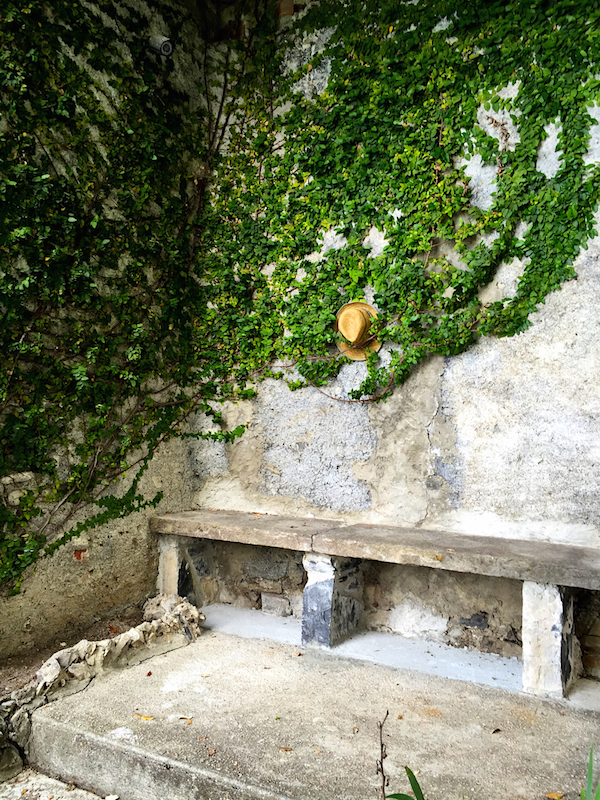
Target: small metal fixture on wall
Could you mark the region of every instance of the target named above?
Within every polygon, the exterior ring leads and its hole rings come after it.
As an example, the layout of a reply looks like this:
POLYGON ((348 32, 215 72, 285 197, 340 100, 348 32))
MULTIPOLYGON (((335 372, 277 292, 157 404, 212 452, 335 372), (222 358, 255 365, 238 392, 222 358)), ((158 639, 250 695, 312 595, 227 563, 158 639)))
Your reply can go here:
POLYGON ((366 360, 367 351, 377 352, 382 345, 370 332, 371 321, 377 317, 377 311, 370 305, 361 301, 353 301, 343 306, 338 312, 335 325, 335 330, 340 332, 346 341, 339 341, 337 344, 342 354, 353 360, 366 360))
POLYGON ((148 49, 157 55, 168 57, 172 55, 173 51, 173 44, 169 38, 161 35, 156 35, 149 38, 148 43, 148 49))

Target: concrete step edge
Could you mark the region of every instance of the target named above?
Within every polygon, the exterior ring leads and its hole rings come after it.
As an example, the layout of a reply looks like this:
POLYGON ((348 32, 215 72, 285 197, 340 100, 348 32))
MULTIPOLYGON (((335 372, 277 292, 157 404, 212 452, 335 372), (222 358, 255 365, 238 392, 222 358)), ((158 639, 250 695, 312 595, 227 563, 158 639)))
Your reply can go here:
POLYGON ((298 800, 289 796, 268 790, 226 774, 149 752, 133 744, 107 738, 46 717, 42 707, 32 715, 32 733, 29 746, 29 763, 36 770, 66 782, 74 782, 77 786, 101 795, 117 794, 121 800, 226 800, 298 800))

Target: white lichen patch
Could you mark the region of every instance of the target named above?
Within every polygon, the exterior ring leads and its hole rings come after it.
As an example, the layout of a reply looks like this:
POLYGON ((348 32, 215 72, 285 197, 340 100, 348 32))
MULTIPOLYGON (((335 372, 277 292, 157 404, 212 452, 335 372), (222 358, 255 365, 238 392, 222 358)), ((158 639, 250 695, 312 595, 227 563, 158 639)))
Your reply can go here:
POLYGON ((583 160, 586 165, 594 164, 600 162, 600 104, 596 103, 586 109, 588 113, 596 122, 590 126, 590 137, 587 151, 583 157, 583 160))
POLYGON ((509 82, 506 86, 500 88, 496 91, 496 95, 500 98, 505 99, 515 99, 518 95, 521 85, 521 81, 509 82))
POLYGON ((436 24, 432 30, 432 33, 434 33, 445 30, 452 24, 450 20, 446 17, 444 17, 436 24))
MULTIPOLYGON (((335 27, 328 27, 304 36, 301 40, 297 40, 295 44, 290 50, 284 63, 283 70, 285 74, 292 74, 308 64, 324 51, 325 47, 335 30, 335 27)), ((327 86, 331 69, 331 59, 324 58, 319 60, 318 65, 300 78, 294 85, 294 91, 302 95, 307 99, 311 99, 314 95, 323 93, 327 86)))
POLYGON ((546 135, 538 149, 538 156, 535 168, 549 179, 551 179, 557 174, 561 167, 560 159, 561 153, 558 147, 558 139, 561 128, 558 119, 557 122, 549 123, 544 128, 546 135))
POLYGON ((461 159, 457 162, 457 167, 464 166, 464 174, 470 179, 469 186, 471 193, 471 204, 483 210, 489 210, 493 204, 493 199, 492 194, 495 188, 495 181, 497 169, 496 165, 485 164, 480 154, 476 154, 468 161, 461 159))
POLYGON ((329 250, 339 250, 346 246, 347 240, 342 233, 339 232, 332 228, 322 233, 322 237, 319 248, 305 258, 311 263, 316 263, 322 260, 329 250))
POLYGON ((362 243, 362 246, 370 250, 368 257, 373 258, 381 256, 385 247, 387 246, 388 242, 385 236, 385 233, 372 226, 362 243))
POLYGON ((478 108, 477 117, 477 123, 486 134, 498 140, 501 150, 514 150, 516 146, 520 141, 520 133, 512 118, 518 113, 507 109, 500 109, 496 111, 486 109, 482 103, 478 108))

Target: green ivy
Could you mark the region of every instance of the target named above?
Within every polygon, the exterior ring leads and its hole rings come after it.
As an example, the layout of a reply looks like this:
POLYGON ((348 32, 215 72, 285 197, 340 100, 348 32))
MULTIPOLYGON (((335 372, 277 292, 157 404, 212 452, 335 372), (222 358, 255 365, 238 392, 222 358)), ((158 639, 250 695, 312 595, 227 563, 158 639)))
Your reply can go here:
MULTIPOLYGON (((138 484, 158 445, 183 434, 188 417, 199 410, 216 417, 219 402, 251 396, 260 377, 285 375, 291 387, 326 384, 342 366, 333 325, 339 306, 372 290, 379 310, 376 333, 392 352, 386 360, 369 357, 367 378, 351 395, 357 400, 382 400, 427 356, 458 354, 482 336, 511 336, 527 329, 531 313, 574 272, 572 263, 593 235, 600 188, 600 166, 585 163, 593 118, 588 111, 600 98, 600 10, 587 0, 488 2, 337 0, 315 4, 282 25, 274 3, 230 3, 221 19, 205 4, 153 2, 182 59, 153 56, 145 49, 151 26, 134 1, 8 3, 0 11, 0 272, 1 346, 5 357, 0 376, 0 476, 34 473, 17 505, 0 504, 0 581, 14 590, 36 559, 91 527, 160 501, 142 496, 138 484), (464 161, 476 156, 496 170, 494 202, 486 211, 474 206, 464 161), (524 265, 515 296, 484 304, 479 297, 500 266, 514 258, 524 265), (535 168, 548 123, 559 125, 560 170, 550 179, 535 168), (384 253, 372 259, 363 241, 374 227, 386 237, 384 253), (343 235, 345 245, 314 258, 326 230, 343 235), (518 126, 519 142, 511 142, 497 112, 507 113, 518 126), (331 71, 322 94, 305 88, 328 66, 331 71), (329 37, 317 53, 301 45, 326 31, 329 37), (111 495, 111 486, 127 473, 125 488, 111 495), (299 52, 306 54, 299 70, 289 68, 299 52)), ((204 435, 232 439, 244 429, 204 435)))
POLYGON ((379 337, 395 346, 396 355, 385 370, 373 359, 368 378, 353 394, 356 398, 379 399, 406 378, 415 365, 431 354, 455 355, 484 335, 511 336, 527 329, 530 315, 549 293, 574 276, 573 261, 595 232, 593 217, 600 192, 599 165, 586 166, 584 159, 594 121, 587 109, 600 99, 597 71, 600 62, 599 11, 593 2, 439 2, 408 3, 343 1, 317 5, 302 21, 307 30, 334 29, 325 48, 304 67, 305 76, 328 60, 332 69, 325 92, 309 97, 297 96, 279 126, 285 138, 285 153, 275 152, 265 170, 270 183, 264 226, 278 245, 272 288, 290 335, 283 344, 287 356, 299 360, 299 370, 309 383, 322 383, 331 376, 332 319, 342 303, 362 297, 369 284, 380 312, 379 337), (493 204, 487 211, 473 205, 464 161, 477 155, 496 168, 493 204), (486 304, 478 299, 482 288, 491 281, 500 264, 517 258, 525 263, 515 296, 486 304), (559 121, 560 170, 550 179, 536 169, 539 146, 546 135, 544 126, 559 121), (318 232, 330 229, 343 233, 348 243, 316 263, 305 259, 318 246, 318 232), (518 126, 520 142, 510 143, 507 127, 495 121, 496 137, 485 134, 477 117, 504 110, 518 126), (369 258, 363 242, 373 226, 385 235, 387 245, 381 257, 369 258), (443 244, 455 251, 457 259, 440 255, 443 244), (527 227, 523 239, 515 236, 519 222, 527 227), (512 101, 499 90, 514 86, 512 101), (300 266, 307 274, 301 282, 294 281, 300 266))
MULTIPOLYGON (((82 531, 159 502, 161 494, 145 500, 138 490, 139 481, 158 445, 181 433, 188 416, 199 410, 215 417, 218 400, 248 395, 254 371, 273 358, 273 336, 262 329, 259 310, 268 300, 253 297, 262 288, 252 269, 235 265, 222 213, 207 201, 207 180, 218 159, 224 119, 206 114, 206 97, 184 91, 173 62, 147 53, 148 22, 133 5, 100 2, 93 5, 57 0, 47 4, 7 2, 0 16, 3 47, 0 56, 0 268, 1 348, 4 356, 0 379, 0 476, 34 472, 34 487, 0 506, 0 582, 17 589, 27 567, 82 531), (110 487, 129 471, 128 489, 112 494, 110 487)), ((185 10, 157 4, 175 41, 180 35, 194 41, 199 25, 185 10)), ((191 66, 202 76, 204 53, 201 45, 191 66)), ((244 430, 204 435, 231 441, 244 430)))

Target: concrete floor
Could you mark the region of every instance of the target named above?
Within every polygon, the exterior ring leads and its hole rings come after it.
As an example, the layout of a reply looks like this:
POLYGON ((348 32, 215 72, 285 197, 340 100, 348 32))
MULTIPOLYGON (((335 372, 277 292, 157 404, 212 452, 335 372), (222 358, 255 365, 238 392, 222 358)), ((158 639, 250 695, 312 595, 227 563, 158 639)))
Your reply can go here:
POLYGON ((0 800, 93 800, 97 800, 98 795, 78 789, 73 786, 51 778, 31 769, 26 769, 13 779, 0 784, 0 800))
MULTIPOLYGON (((259 612, 208 607, 206 631, 197 643, 95 681, 84 691, 40 709, 34 714, 32 760, 36 768, 104 796, 116 795, 122 800, 252 800, 368 800, 382 797, 375 762, 379 756, 378 723, 390 711, 383 733, 388 753, 385 765, 390 778, 388 792, 406 792, 410 788, 403 767, 407 763, 417 774, 427 798, 533 800, 552 792, 564 793, 565 800, 575 800, 584 781, 590 746, 600 742, 600 714, 565 703, 542 700, 496 685, 514 680, 518 662, 445 648, 446 667, 432 648, 386 650, 384 638, 359 637, 349 642, 363 654, 349 659, 343 647, 331 652, 304 649, 298 646, 299 624, 293 619, 269 618, 259 612), (461 675, 479 676, 479 685, 459 680, 461 675), (394 657, 402 659, 402 667, 392 664, 394 657), (405 668, 430 668, 430 673, 405 668), (440 675, 454 670, 453 679, 440 675), (366 658, 386 661, 378 665, 366 658)), ((3 785, 0 796, 12 800, 11 787, 3 785)))

